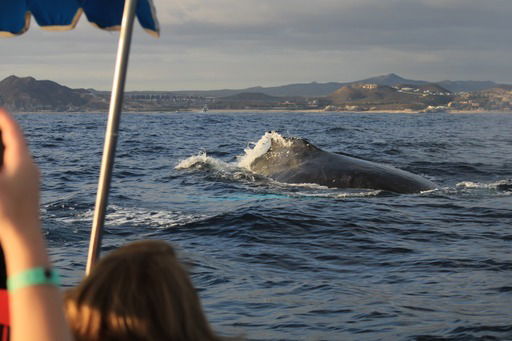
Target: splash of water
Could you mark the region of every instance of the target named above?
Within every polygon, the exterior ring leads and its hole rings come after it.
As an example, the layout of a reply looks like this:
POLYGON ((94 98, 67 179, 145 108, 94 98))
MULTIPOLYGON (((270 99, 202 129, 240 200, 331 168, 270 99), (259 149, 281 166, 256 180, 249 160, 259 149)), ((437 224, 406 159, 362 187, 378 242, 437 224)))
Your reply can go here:
POLYGON ((207 153, 202 152, 197 155, 191 156, 179 162, 174 168, 178 170, 193 168, 210 168, 220 170, 232 170, 236 168, 240 168, 251 171, 251 164, 259 157, 267 153, 273 142, 288 147, 292 145, 292 141, 285 138, 277 132, 267 132, 255 143, 249 143, 248 147, 244 149, 244 154, 237 157, 237 162, 233 163, 228 163, 207 155, 207 153))
POLYGON ((254 143, 252 148, 249 146, 244 149, 245 154, 238 157, 238 167, 247 169, 251 170, 250 166, 257 158, 265 154, 271 148, 272 142, 280 144, 284 146, 291 146, 292 141, 288 140, 278 133, 273 131, 272 132, 268 132, 263 135, 258 142, 254 143))
MULTIPOLYGON (((151 210, 143 208, 131 207, 122 207, 115 205, 110 205, 106 220, 106 225, 116 227, 128 225, 135 226, 144 226, 156 228, 167 228, 181 225, 185 225, 194 222, 200 221, 209 218, 204 214, 192 214, 179 211, 151 210)), ((55 220, 63 223, 74 224, 81 222, 88 222, 92 220, 93 213, 92 209, 87 211, 63 217, 56 217, 55 220)))
POLYGON ((198 168, 209 167, 215 169, 229 169, 235 166, 227 163, 213 157, 207 156, 206 152, 202 152, 197 155, 192 156, 179 162, 175 167, 175 169, 179 170, 193 168, 198 168))
POLYGON ((456 184, 456 187, 462 189, 488 189, 495 190, 508 191, 512 190, 512 180, 499 180, 494 182, 488 183, 483 183, 467 181, 460 182, 456 184))

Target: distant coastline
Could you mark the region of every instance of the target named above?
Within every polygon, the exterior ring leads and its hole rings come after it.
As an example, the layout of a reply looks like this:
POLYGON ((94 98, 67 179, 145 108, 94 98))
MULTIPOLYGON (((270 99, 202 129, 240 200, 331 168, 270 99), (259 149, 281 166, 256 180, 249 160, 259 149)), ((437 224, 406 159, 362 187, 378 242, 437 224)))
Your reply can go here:
MULTIPOLYGON (((123 112, 198 112, 208 108, 211 112, 228 111, 243 112, 247 111, 312 112, 388 113, 478 113, 497 112, 508 113, 512 112, 512 85, 500 84, 488 81, 483 82, 463 81, 445 81, 433 83, 419 80, 406 79, 394 74, 390 74, 357 81, 345 83, 319 83, 291 84, 278 87, 257 87, 235 90, 187 91, 129 91, 124 94, 123 112)), ((92 89, 72 89, 49 80, 37 80, 32 77, 19 77, 12 75, 0 81, 0 105, 13 112, 24 113, 35 113, 78 112, 82 113, 107 112, 111 93, 92 89)))
MULTIPOLYGON (((129 111, 123 110, 123 114, 145 114, 149 115, 156 114, 194 114, 198 113, 207 115, 221 113, 219 114, 240 113, 263 113, 267 114, 278 113, 300 113, 323 114, 346 114, 361 115, 370 114, 374 115, 385 114, 396 114, 419 115, 429 114, 440 115, 446 114, 453 115, 490 114, 503 114, 505 115, 512 114, 512 110, 504 111, 489 111, 483 110, 479 111, 463 110, 450 110, 443 112, 429 113, 407 110, 386 110, 364 111, 327 111, 319 109, 290 110, 284 109, 221 109, 204 112, 198 109, 199 110, 167 111, 129 111)), ((103 115, 107 115, 108 111, 73 111, 65 112, 61 111, 57 112, 47 111, 30 111, 26 112, 22 111, 13 111, 14 114, 19 115, 45 115, 68 114, 87 115, 92 114, 103 115)))

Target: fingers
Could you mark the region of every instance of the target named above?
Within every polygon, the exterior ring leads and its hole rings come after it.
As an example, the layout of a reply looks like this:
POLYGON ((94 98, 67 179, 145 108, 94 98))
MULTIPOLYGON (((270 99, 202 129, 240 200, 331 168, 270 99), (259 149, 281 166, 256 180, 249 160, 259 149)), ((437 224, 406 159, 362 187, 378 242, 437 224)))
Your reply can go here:
POLYGON ((13 160, 18 160, 25 155, 29 155, 27 146, 22 132, 20 128, 16 122, 13 117, 4 110, 0 108, 0 127, 2 142, 5 148, 4 153, 4 161, 13 160))

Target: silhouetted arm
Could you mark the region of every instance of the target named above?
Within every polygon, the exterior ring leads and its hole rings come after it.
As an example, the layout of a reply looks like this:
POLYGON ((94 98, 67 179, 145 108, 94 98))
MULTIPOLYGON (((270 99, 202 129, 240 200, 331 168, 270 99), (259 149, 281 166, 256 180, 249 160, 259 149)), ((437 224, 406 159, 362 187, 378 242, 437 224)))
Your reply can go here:
MULTIPOLYGON (((47 268, 51 266, 41 228, 39 213, 39 171, 33 161, 20 128, 11 116, 0 108, 0 129, 2 133, 2 140, 5 147, 3 163, 0 169, 0 241, 4 250, 8 277, 10 278, 27 270, 40 267, 47 268)), ((11 341, 34 340, 72 340, 71 335, 64 316, 62 300, 60 289, 53 285, 32 285, 9 291, 11 330, 11 341)))

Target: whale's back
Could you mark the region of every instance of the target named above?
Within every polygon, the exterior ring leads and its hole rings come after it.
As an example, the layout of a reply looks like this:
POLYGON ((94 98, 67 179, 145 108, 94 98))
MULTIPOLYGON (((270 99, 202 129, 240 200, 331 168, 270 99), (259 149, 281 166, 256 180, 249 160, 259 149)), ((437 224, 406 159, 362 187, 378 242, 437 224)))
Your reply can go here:
POLYGON ((434 189, 436 184, 418 175, 387 165, 364 160, 348 155, 341 155, 323 151, 306 140, 297 138, 286 138, 285 144, 280 141, 273 141, 267 152, 254 160, 250 165, 250 169, 259 174, 267 176, 284 183, 313 183, 328 187, 347 188, 358 188, 377 189, 401 193, 412 193, 434 189))

